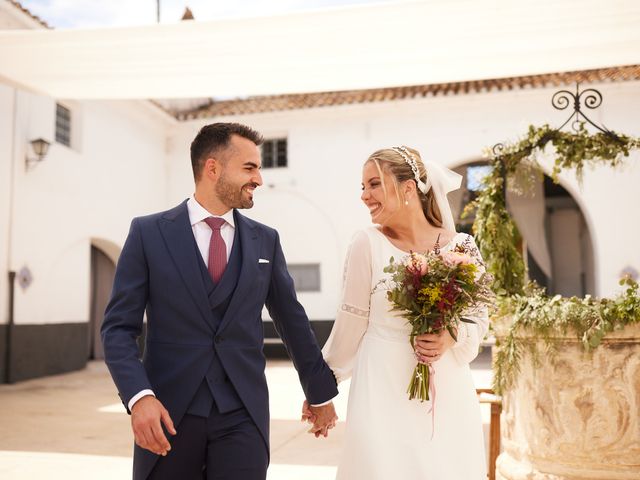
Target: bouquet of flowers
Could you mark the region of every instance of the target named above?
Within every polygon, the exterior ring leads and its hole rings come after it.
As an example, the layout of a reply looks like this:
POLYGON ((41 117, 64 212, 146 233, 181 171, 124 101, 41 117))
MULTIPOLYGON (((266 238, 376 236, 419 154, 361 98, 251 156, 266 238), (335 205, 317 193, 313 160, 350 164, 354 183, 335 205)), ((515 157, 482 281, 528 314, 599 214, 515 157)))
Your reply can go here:
MULTIPOLYGON (((381 281, 387 286, 387 298, 393 306, 392 310, 401 312, 411 326, 410 343, 415 349, 415 336, 427 333, 441 333, 445 328, 456 341, 458 322, 476 323, 464 317, 465 312, 472 311, 490 302, 492 297, 490 276, 484 272, 480 274, 478 265, 473 261, 472 248, 468 241, 457 245, 453 249, 443 252, 438 249, 423 254, 414 252, 397 262, 391 257, 389 266, 385 267, 384 272, 391 274, 391 279, 381 281)), ((409 399, 417 398, 421 401, 429 400, 429 381, 430 371, 428 365, 419 362, 415 369, 408 388, 409 399)))

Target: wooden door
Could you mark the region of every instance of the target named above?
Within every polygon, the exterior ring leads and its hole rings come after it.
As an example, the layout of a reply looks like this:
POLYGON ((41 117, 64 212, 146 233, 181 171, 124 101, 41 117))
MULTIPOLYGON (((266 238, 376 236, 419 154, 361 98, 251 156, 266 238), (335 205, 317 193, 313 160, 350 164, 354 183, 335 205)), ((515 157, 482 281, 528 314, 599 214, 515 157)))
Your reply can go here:
POLYGON ((104 316, 104 312, 110 297, 113 281, 115 274, 115 265, 113 261, 98 248, 91 246, 91 312, 89 328, 89 359, 103 359, 104 355, 103 348, 100 336, 100 330, 104 316))

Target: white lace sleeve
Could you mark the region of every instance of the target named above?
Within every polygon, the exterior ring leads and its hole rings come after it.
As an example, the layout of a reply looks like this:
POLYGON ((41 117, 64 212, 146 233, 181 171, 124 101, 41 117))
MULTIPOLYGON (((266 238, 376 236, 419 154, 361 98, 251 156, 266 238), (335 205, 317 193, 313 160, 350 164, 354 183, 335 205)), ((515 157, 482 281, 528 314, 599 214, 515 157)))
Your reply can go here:
MULTIPOLYGON (((489 325, 488 310, 487 305, 468 310, 464 313, 463 317, 473 321, 473 324, 461 322, 458 329, 458 338, 456 344, 451 348, 454 355, 459 362, 464 364, 469 363, 475 359, 479 351, 480 345, 488 330, 489 325)), ((472 236, 468 236, 465 242, 465 246, 478 267, 477 278, 485 272, 485 266, 479 250, 472 236)))
POLYGON ((367 328, 369 317, 372 272, 371 268, 371 247, 368 236, 364 231, 356 233, 349 248, 345 262, 341 303, 338 309, 332 331, 323 349, 324 358, 332 370, 338 382, 345 380, 351 376, 354 360, 361 340, 367 328))

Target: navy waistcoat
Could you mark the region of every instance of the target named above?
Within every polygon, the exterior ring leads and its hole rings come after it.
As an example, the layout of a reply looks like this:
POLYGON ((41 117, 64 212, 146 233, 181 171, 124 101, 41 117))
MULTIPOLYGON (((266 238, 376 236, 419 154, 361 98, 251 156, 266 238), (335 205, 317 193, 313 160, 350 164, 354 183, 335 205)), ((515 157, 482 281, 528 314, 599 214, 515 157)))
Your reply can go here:
MULTIPOLYGON (((209 320, 213 328, 214 335, 212 344, 215 352, 215 343, 217 339, 217 331, 220 323, 225 314, 239 279, 242 264, 241 241, 238 229, 236 230, 229 260, 223 275, 219 282, 215 285, 211 277, 194 240, 194 252, 198 257, 202 279, 211 309, 209 320)), ((208 417, 214 401, 219 411, 225 413, 242 407, 242 402, 225 371, 219 357, 215 355, 203 380, 188 408, 187 413, 204 417, 208 417)))

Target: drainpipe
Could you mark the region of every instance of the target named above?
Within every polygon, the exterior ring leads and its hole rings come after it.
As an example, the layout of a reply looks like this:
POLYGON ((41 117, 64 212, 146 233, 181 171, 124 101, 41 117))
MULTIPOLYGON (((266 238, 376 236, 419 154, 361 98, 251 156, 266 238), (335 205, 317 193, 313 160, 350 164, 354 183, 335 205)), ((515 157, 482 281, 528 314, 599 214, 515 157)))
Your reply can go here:
POLYGON ((14 316, 14 303, 15 283, 16 271, 9 271, 8 302, 9 309, 8 310, 8 320, 6 333, 5 352, 5 366, 4 379, 7 384, 12 383, 11 372, 11 352, 13 336, 14 316))
MULTIPOLYGON (((14 215, 14 208, 16 157, 17 110, 18 90, 14 86, 13 105, 13 119, 12 138, 10 162, 11 167, 10 172, 8 222, 7 245, 7 265, 10 270, 12 261, 12 231, 14 215)), ((6 335, 5 354, 5 366, 4 379, 6 383, 11 383, 11 353, 13 337, 15 288, 15 282, 16 272, 9 270, 8 275, 9 280, 8 291, 8 319, 6 335)))

